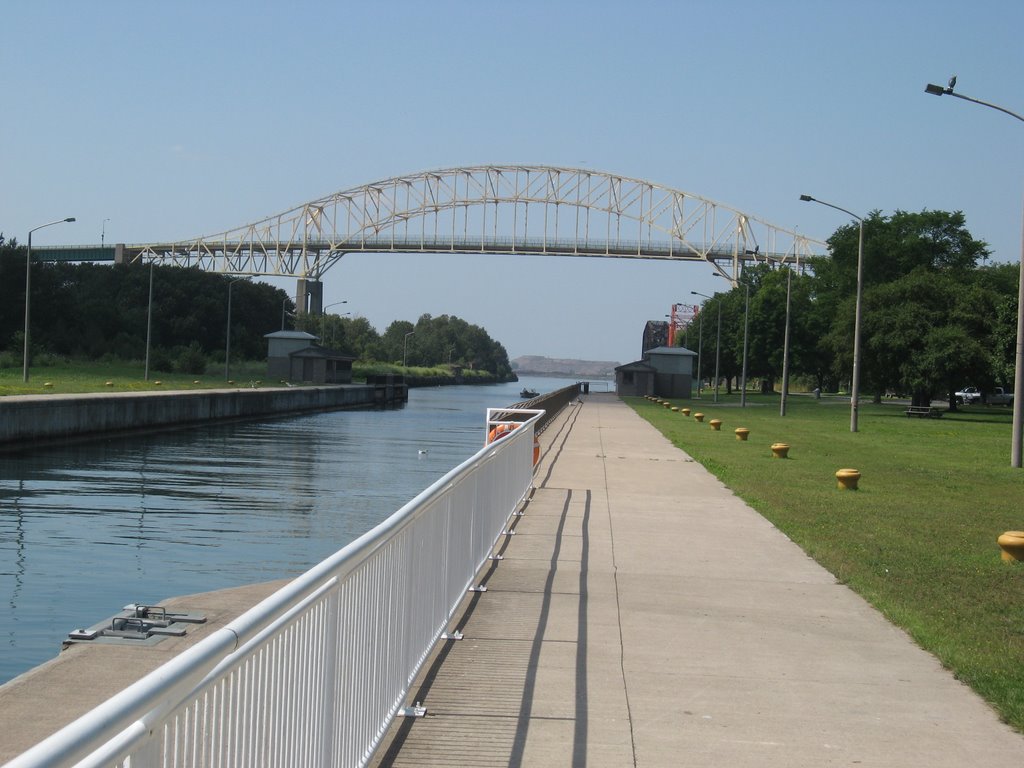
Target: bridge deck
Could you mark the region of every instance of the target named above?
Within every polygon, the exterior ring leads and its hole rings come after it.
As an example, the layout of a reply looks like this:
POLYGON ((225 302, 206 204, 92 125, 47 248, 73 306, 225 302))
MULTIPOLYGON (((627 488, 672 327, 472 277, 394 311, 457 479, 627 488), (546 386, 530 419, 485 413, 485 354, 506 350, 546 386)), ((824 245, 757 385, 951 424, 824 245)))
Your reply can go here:
POLYGON ((466 639, 447 642, 413 688, 429 712, 424 719, 404 719, 394 726, 373 764, 380 766, 666 766, 817 766, 835 764, 960 766, 968 764, 1019 766, 1024 738, 999 722, 988 706, 772 526, 611 395, 590 395, 559 418, 545 433, 536 491, 498 563, 485 578, 488 591, 469 598, 459 626, 466 639))

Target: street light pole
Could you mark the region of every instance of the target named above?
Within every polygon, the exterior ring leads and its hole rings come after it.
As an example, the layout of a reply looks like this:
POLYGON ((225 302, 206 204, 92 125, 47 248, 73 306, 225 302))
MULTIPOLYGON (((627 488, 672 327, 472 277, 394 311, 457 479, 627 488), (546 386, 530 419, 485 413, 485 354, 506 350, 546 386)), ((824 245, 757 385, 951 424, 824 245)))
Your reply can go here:
POLYGON ((697 394, 698 400, 701 396, 701 389, 702 379, 701 375, 702 353, 702 338, 703 334, 702 330, 703 324, 703 312, 701 312, 699 319, 698 342, 698 365, 697 376, 698 380, 697 389, 697 394))
POLYGON ((324 306, 321 311, 321 343, 326 335, 326 327, 325 323, 327 314, 326 310, 334 306, 341 304, 346 304, 348 300, 341 300, 324 306))
MULTIPOLYGON (((1022 215, 1022 238, 1018 285, 1018 310, 1016 339, 1014 393, 1011 446, 1011 468, 1022 468, 1022 447, 1024 447, 1024 375, 1024 215, 1022 215)), ((926 92, 937 96, 948 95, 994 109, 1024 122, 1024 116, 1000 106, 954 92, 956 77, 950 79, 947 88, 932 84, 926 86, 926 92)))
POLYGON ((101 232, 101 247, 103 247, 105 240, 105 226, 106 222, 110 221, 110 218, 105 218, 102 223, 101 232))
POLYGON ((792 270, 787 268, 787 283, 786 306, 784 341, 783 374, 782 372, 782 388, 780 402, 780 416, 785 416, 788 393, 789 365, 790 323, 791 291, 791 284, 792 270))
POLYGON ((68 223, 75 222, 75 217, 68 217, 41 225, 29 230, 27 242, 26 271, 24 335, 23 383, 27 383, 29 379, 30 320, 31 261, 32 233, 40 229, 61 223, 68 223))
POLYGON ((742 370, 741 381, 741 394, 740 403, 741 407, 745 407, 746 403, 747 378, 748 348, 749 314, 750 285, 748 281, 744 281, 745 291, 744 337, 742 370))
POLYGON ((720 351, 721 321, 721 299, 717 299, 717 316, 716 349, 715 376, 715 385, 713 402, 717 404, 719 400, 719 392, 720 380, 719 373, 720 351))
POLYGON ((145 357, 144 380, 148 381, 149 377, 151 338, 152 302, 153 296, 153 287, 154 261, 150 261, 149 288, 148 295, 147 318, 146 350, 145 357))
MULTIPOLYGON (((745 280, 737 280, 734 282, 741 283, 745 288, 744 334, 741 376, 741 382, 740 403, 741 407, 745 407, 746 403, 746 393, 748 362, 749 309, 750 288, 749 281, 745 280)), ((758 251, 746 251, 746 255, 756 255, 758 251)), ((727 279, 725 275, 716 273, 717 276, 727 279)))
POLYGON ((717 306, 717 322, 716 345, 715 368, 715 381, 713 402, 718 403, 719 387, 719 372, 720 350, 721 322, 721 300, 717 297, 712 297, 692 290, 690 294, 700 296, 706 299, 715 301, 717 306))
POLYGON ((407 358, 407 347, 408 337, 415 334, 415 330, 406 333, 403 342, 403 368, 407 367, 406 366, 407 358))
POLYGON ((230 380, 229 370, 230 350, 231 328, 232 300, 232 286, 236 283, 244 280, 246 278, 238 278, 229 282, 228 289, 227 315, 226 336, 225 367, 225 382, 230 380))
POLYGON ((858 220, 859 229, 857 267, 853 365, 851 388, 851 411, 850 432, 858 432, 858 413, 859 385, 861 362, 860 340, 861 334, 863 265, 864 219, 846 209, 830 203, 816 199, 808 195, 800 195, 800 201, 815 202, 843 212, 858 220))

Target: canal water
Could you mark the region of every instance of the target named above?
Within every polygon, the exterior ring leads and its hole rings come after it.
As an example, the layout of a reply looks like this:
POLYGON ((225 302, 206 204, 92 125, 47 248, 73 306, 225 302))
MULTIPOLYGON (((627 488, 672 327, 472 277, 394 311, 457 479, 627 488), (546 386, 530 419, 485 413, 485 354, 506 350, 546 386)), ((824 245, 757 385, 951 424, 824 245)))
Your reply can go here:
POLYGON ((119 437, 0 457, 0 684, 55 656, 69 630, 98 623, 132 602, 152 604, 170 597, 299 575, 387 517, 437 479, 476 452, 483 445, 486 409, 516 402, 524 386, 543 393, 573 384, 575 380, 523 376, 517 383, 411 389, 407 406, 392 410, 337 411, 256 422, 226 424, 133 437, 119 437))

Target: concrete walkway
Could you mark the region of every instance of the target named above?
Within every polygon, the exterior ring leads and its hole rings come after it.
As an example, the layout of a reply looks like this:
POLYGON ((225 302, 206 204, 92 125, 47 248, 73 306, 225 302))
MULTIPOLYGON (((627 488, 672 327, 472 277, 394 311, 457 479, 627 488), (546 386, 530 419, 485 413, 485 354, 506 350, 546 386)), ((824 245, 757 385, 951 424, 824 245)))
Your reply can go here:
POLYGON ((537 490, 504 547, 504 557, 483 578, 489 590, 469 598, 459 626, 466 639, 444 643, 415 686, 428 716, 396 722, 376 759, 377 766, 801 766, 1020 766, 1024 760, 1024 738, 999 722, 989 707, 857 596, 837 582, 789 540, 612 395, 595 394, 567 410, 545 433, 537 490))

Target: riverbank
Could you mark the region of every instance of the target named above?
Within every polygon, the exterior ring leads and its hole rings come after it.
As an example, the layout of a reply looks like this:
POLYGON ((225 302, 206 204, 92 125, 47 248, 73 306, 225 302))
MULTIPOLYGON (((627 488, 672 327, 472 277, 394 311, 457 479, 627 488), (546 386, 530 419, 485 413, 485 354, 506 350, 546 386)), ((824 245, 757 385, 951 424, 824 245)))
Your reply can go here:
POLYGON ((10 450, 58 441, 77 440, 103 435, 172 428, 204 423, 275 416, 304 412, 352 408, 384 407, 406 402, 408 396, 406 383, 383 376, 381 381, 365 384, 321 386, 212 389, 185 391, 168 391, 92 393, 60 395, 25 395, 0 398, 0 450, 10 450))

